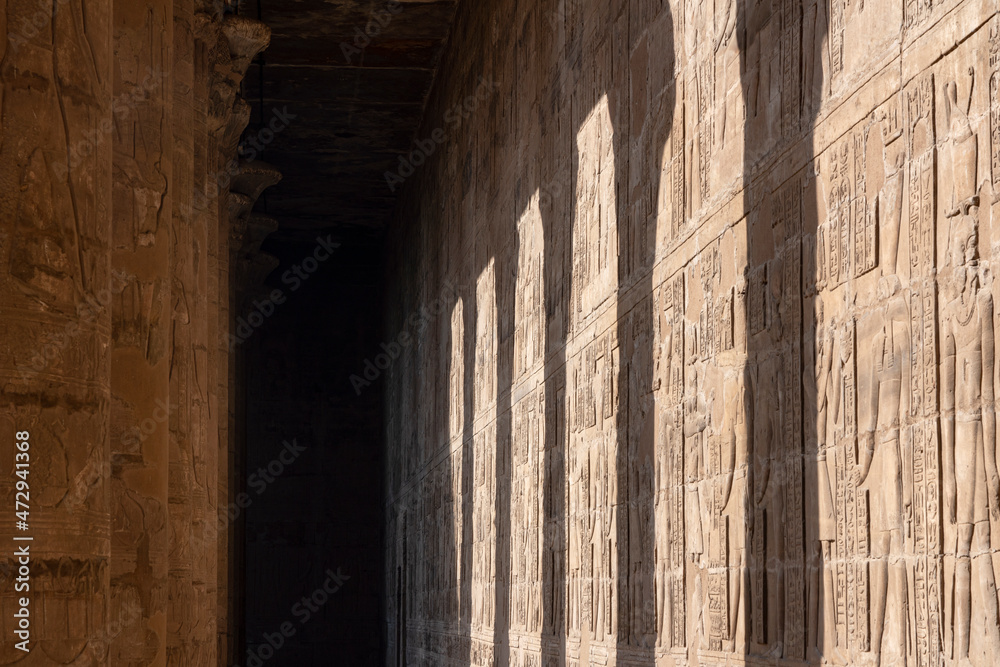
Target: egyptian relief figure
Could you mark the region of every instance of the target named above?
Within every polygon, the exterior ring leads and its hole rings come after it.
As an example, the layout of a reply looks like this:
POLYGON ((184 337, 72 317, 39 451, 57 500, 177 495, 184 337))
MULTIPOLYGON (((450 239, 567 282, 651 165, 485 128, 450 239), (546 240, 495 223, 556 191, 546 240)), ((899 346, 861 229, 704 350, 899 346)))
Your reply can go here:
POLYGON ((661 647, 668 638, 669 627, 666 623, 667 615, 669 578, 668 574, 670 546, 669 541, 669 523, 671 492, 670 457, 671 432, 673 427, 674 406, 670 405, 674 357, 674 346, 675 340, 671 318, 669 312, 661 316, 662 323, 660 329, 661 351, 659 357, 660 368, 657 369, 657 377, 665 380, 664 386, 665 400, 668 404, 667 409, 661 412, 655 452, 656 458, 655 474, 656 478, 656 497, 655 501, 656 523, 655 537, 656 547, 654 558, 656 574, 656 621, 657 645, 661 647))
MULTIPOLYGON (((973 586, 971 552, 988 553, 990 548, 990 525, 987 506, 995 519, 1000 517, 1000 484, 996 464, 996 435, 994 405, 994 336, 991 279, 978 260, 979 196, 975 190, 977 147, 966 113, 957 106, 957 86, 953 82, 945 87, 946 111, 949 121, 954 184, 951 207, 947 215, 950 221, 950 261, 953 271, 950 300, 943 308, 941 325, 944 349, 942 375, 944 501, 947 516, 957 529, 958 546, 954 580, 953 655, 958 664, 980 666, 991 662, 988 657, 970 656, 973 586)), ((976 610, 976 617, 985 620, 988 644, 997 657, 997 601, 991 558, 981 558, 980 570, 975 580, 982 589, 976 600, 985 608, 976 610)))
POLYGON ((883 118, 881 132, 883 143, 883 158, 885 170, 885 179, 877 197, 877 215, 880 231, 879 235, 881 256, 880 261, 883 276, 896 275, 902 208, 905 153, 905 142, 899 140, 902 135, 902 125, 899 121, 899 109, 894 107, 883 118))
POLYGON ((816 321, 814 364, 814 382, 804 381, 804 391, 815 407, 816 447, 817 541, 811 545, 809 588, 809 615, 808 622, 811 659, 820 659, 836 650, 830 643, 836 637, 832 561, 834 543, 836 539, 836 522, 832 488, 827 459, 829 415, 832 400, 834 414, 839 406, 839 373, 840 365, 833 365, 835 334, 838 324, 832 317, 828 327, 824 327, 823 305, 820 301, 816 321))
POLYGON ((688 337, 690 348, 687 355, 689 391, 685 402, 684 429, 685 452, 684 465, 686 543, 688 555, 696 571, 695 589, 693 593, 692 618, 697 624, 703 647, 707 648, 708 634, 704 614, 705 606, 703 596, 705 585, 704 558, 706 550, 703 524, 707 508, 701 497, 700 485, 705 476, 705 442, 710 435, 712 410, 714 405, 714 390, 706 403, 698 373, 698 331, 693 326, 688 337))
POLYGON ((755 643, 768 645, 767 656, 777 658, 783 655, 784 602, 783 585, 784 574, 783 503, 784 491, 781 479, 781 470, 776 469, 781 451, 781 434, 782 414, 781 389, 784 385, 781 359, 772 357, 759 361, 753 384, 755 403, 753 443, 753 483, 754 519, 752 531, 752 542, 755 560, 754 614, 756 618, 754 637, 755 643))
POLYGON ((568 533, 569 540, 568 569, 568 610, 567 614, 568 630, 570 636, 577 636, 581 627, 581 615, 580 610, 582 598, 581 587, 581 569, 582 565, 581 536, 586 531, 582 524, 585 514, 582 509, 581 491, 585 483, 582 472, 583 458, 580 454, 580 448, 576 447, 575 438, 571 437, 571 444, 568 454, 570 465, 568 489, 570 496, 569 528, 568 533))
MULTIPOLYGON (((868 419, 860 434, 860 462, 855 474, 855 487, 866 485, 872 493, 870 521, 872 557, 872 576, 870 628, 871 646, 876 665, 881 661, 881 647, 884 630, 889 628, 889 645, 897 652, 905 645, 906 635, 905 619, 898 611, 907 608, 907 574, 902 560, 904 537, 909 535, 911 527, 912 465, 908 443, 901 436, 901 422, 909 411, 907 382, 910 354, 909 312, 896 274, 901 216, 904 153, 900 127, 895 112, 891 111, 883 118, 882 133, 886 177, 877 199, 877 209, 880 228, 881 276, 877 290, 879 309, 875 312, 871 353, 874 368, 864 377, 867 381, 868 419), (894 591, 889 624, 886 618, 890 573, 894 591)), ((894 663, 906 660, 904 652, 892 657, 894 663)))
MULTIPOLYGON (((909 317, 907 306, 901 295, 899 280, 894 274, 880 278, 877 295, 879 306, 871 350, 874 367, 867 373, 869 416, 859 435, 860 463, 854 479, 856 486, 866 485, 873 496, 870 503, 872 574, 870 629, 871 643, 876 665, 880 664, 883 632, 885 627, 890 573, 894 591, 893 611, 907 608, 907 579, 903 558, 904 522, 907 535, 911 526, 911 500, 912 484, 909 479, 912 467, 907 457, 908 449, 900 437, 902 420, 908 412, 908 391, 904 390, 904 377, 907 373, 910 350, 909 317)), ((900 651, 905 645, 905 623, 901 614, 892 612, 888 646, 900 651)), ((893 664, 905 664, 904 653, 893 656, 893 664)))
POLYGON ((746 598, 746 558, 742 532, 750 523, 747 513, 749 509, 746 468, 738 463, 746 461, 749 441, 748 433, 749 405, 750 396, 743 379, 745 369, 741 368, 738 376, 727 382, 723 391, 725 406, 721 438, 721 470, 718 509, 720 519, 729 521, 730 530, 738 535, 731 547, 729 567, 730 572, 728 609, 728 635, 723 645, 724 651, 744 650, 745 646, 736 642, 737 627, 740 620, 740 612, 746 598))

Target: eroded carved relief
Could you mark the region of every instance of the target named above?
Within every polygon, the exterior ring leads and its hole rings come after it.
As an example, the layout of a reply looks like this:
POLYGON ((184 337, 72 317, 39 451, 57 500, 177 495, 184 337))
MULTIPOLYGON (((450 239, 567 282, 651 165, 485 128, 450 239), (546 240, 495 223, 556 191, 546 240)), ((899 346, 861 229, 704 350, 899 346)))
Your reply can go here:
MULTIPOLYGON (((480 259, 473 270, 479 287, 476 358, 475 492, 473 591, 475 641, 469 651, 478 665, 509 654, 511 664, 568 664, 726 665, 734 662, 845 665, 986 666, 1000 658, 994 542, 1000 532, 1000 474, 996 473, 994 260, 998 252, 997 197, 1000 192, 1000 27, 991 12, 961 0, 949 4, 851 0, 732 3, 670 3, 676 36, 672 112, 660 152, 655 263, 643 284, 640 267, 618 256, 618 229, 637 229, 648 204, 628 158, 649 152, 632 128, 643 126, 650 77, 634 79, 646 55, 618 37, 642 31, 655 3, 634 3, 614 16, 601 15, 602 3, 559 2, 560 46, 584 63, 540 98, 561 110, 559 137, 579 159, 571 216, 538 216, 531 186, 512 216, 476 218, 477 233, 502 246, 516 233, 518 252, 514 317, 510 534, 496 531, 496 445, 492 410, 506 390, 492 374, 503 351, 493 263, 480 259), (563 481, 562 572, 544 575, 542 490, 560 473, 563 481), (532 341, 551 337, 560 309, 547 303, 542 274, 564 279, 572 295, 565 339, 547 350, 532 341), (555 472, 544 468, 546 435, 559 409, 566 409, 565 453, 555 472), (510 629, 495 604, 494 556, 510 552, 510 629), (648 406, 654 423, 650 463, 643 458, 648 406), (629 92, 607 93, 605 79, 628 79, 629 92), (506 648, 489 643, 495 626, 512 637, 506 648), (565 252, 565 273, 540 264, 565 252), (634 377, 649 365, 652 397, 634 377), (542 392, 549 381, 565 391, 542 392)), ((482 124, 476 141, 507 137, 494 126, 482 124)))

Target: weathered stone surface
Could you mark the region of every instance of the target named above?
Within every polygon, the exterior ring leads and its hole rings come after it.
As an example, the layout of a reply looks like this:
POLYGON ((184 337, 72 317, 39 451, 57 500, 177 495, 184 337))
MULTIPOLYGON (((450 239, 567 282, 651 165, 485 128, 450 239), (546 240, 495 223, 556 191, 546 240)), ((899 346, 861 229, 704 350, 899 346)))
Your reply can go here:
MULTIPOLYGON (((279 660, 303 664, 335 649, 357 664, 372 662, 378 641, 324 636, 331 623, 356 628, 385 611, 384 659, 390 664, 554 665, 990 665, 1000 663, 1000 496, 995 405, 997 284, 990 267, 1000 256, 1000 18, 995 0, 833 0, 427 1, 257 3, 262 23, 238 3, 194 0, 38 3, 8 0, 0 17, 7 39, 0 48, 0 422, 31 443, 30 529, 3 522, 0 540, 31 536, 30 591, 16 588, 17 556, 0 557, 0 663, 32 665, 239 665, 284 618, 270 600, 328 574, 314 562, 334 550, 355 566, 354 581, 279 660), (295 425, 316 453, 273 491, 304 509, 291 518, 267 504, 229 517, 272 438, 295 425), (266 326, 258 304, 275 294, 274 268, 316 253, 321 229, 347 245, 330 272, 266 326), (30 655, 17 648, 11 618, 25 594, 33 614, 30 655), (344 363, 377 335, 372 313, 383 296, 385 339, 359 369, 344 363), (268 569, 292 548, 310 557, 310 567, 268 569), (239 332, 252 313, 262 324, 252 341, 239 332), (384 520, 384 563, 366 557, 378 544, 384 520), (337 514, 351 498, 364 506, 353 515, 337 514), (385 507, 374 473, 384 463, 385 507), (385 450, 371 448, 381 418, 385 450), (371 273, 385 263, 385 292, 371 273), (365 316, 345 324, 337 307, 365 316)), ((0 444, 0 497, 16 508, 18 451, 0 444)))
POLYGON ((999 253, 1000 20, 996 4, 977 0, 925 3, 882 0, 863 2, 578 2, 462 4, 417 139, 443 129, 446 141, 407 180, 389 233, 387 331, 413 334, 387 374, 387 660, 392 664, 550 665, 837 664, 992 665, 1000 658, 995 560, 1000 528, 1000 479, 996 471, 994 281, 989 267, 999 253), (425 305, 434 314, 417 328, 406 317, 425 305), (468 116, 453 124, 447 114, 467 102, 468 116))
POLYGON ((113 79, 111 1, 68 6, 52 16, 53 6, 8 2, 2 15, 5 39, 0 47, 3 113, 0 131, 0 348, 3 438, 1 486, 5 518, 0 536, 4 544, 2 588, 3 635, 0 639, 0 661, 7 664, 102 664, 114 637, 106 632, 111 616, 111 429, 113 408, 110 367, 112 297, 122 286, 112 271, 111 255, 113 79), (30 593, 29 608, 35 652, 33 663, 17 647, 13 615, 25 593, 30 593), (29 490, 16 489, 15 462, 29 463, 29 490), (32 590, 15 590, 21 564, 30 572, 32 590), (28 509, 26 531, 14 528, 14 511, 28 509), (30 564, 20 562, 15 549, 26 544, 30 547, 30 564), (14 443, 28 435, 29 452, 19 452, 14 443), (12 536, 34 536, 31 543, 13 542, 12 536), (28 504, 15 509, 16 499, 28 504))
MULTIPOLYGON (((5 632, 0 639, 0 663, 34 665, 231 665, 242 617, 229 568, 232 527, 219 521, 218 511, 228 503, 235 434, 225 417, 230 389, 229 312, 236 290, 229 272, 229 165, 236 165, 236 142, 249 118, 249 108, 236 94, 249 62, 267 44, 268 30, 257 21, 224 14, 216 3, 164 0, 150 3, 8 3, 0 15, 7 39, 3 44, 0 151, 3 330, 0 334, 3 417, 9 435, 29 433, 32 490, 26 530, 5 521, 2 538, 31 537, 30 588, 14 587, 21 562, 6 555, 2 583, 5 632), (31 616, 30 654, 15 646, 13 612, 24 596, 31 616)), ((15 510, 15 449, 10 445, 0 486, 10 512, 15 510)), ((267 264, 252 257, 272 225, 256 223, 250 248, 238 248, 246 263, 267 264)), ((275 181, 272 171, 253 182, 243 221, 263 188, 275 181)))

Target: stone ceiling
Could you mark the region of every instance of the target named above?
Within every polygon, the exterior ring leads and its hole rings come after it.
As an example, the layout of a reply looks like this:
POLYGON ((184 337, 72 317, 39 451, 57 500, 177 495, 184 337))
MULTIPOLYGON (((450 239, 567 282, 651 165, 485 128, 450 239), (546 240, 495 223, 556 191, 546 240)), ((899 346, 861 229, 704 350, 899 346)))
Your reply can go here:
POLYGON ((449 33, 456 6, 455 0, 244 0, 239 13, 264 21, 272 30, 271 44, 252 66, 245 79, 244 96, 252 106, 252 119, 245 136, 256 141, 255 158, 276 166, 283 174, 281 182, 266 191, 256 209, 278 219, 280 226, 270 241, 311 239, 316 231, 335 229, 345 238, 379 237, 392 211, 394 199, 383 174, 397 163, 397 156, 409 151, 449 33))

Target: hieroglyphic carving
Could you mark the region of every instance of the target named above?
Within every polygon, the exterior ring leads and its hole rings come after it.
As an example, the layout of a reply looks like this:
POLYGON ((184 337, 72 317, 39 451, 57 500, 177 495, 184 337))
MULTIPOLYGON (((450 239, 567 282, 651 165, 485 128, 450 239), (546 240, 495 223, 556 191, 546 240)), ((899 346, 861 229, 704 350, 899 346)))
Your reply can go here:
POLYGON ((977 599, 975 614, 985 620, 986 644, 995 649, 1000 643, 994 567, 991 558, 981 556, 990 549, 990 516, 1000 517, 1000 483, 996 461, 996 421, 994 409, 994 370, 995 344, 992 278, 979 259, 980 191, 977 184, 978 138, 972 131, 968 116, 971 94, 964 110, 958 100, 958 82, 949 82, 943 89, 949 131, 947 152, 952 168, 951 198, 945 212, 950 224, 948 255, 944 258, 954 275, 943 277, 944 304, 941 313, 942 359, 942 434, 945 507, 949 521, 956 526, 958 539, 954 579, 953 654, 958 661, 969 661, 973 619, 973 599, 977 599), (977 576, 973 577, 974 565, 978 566, 977 576), (978 597, 973 588, 980 587, 978 597))
POLYGON ((904 26, 908 29, 918 28, 922 23, 928 19, 932 11, 937 4, 934 0, 904 0, 904 26))
POLYGON ((576 423, 582 455, 587 457, 586 468, 588 482, 585 531, 581 537, 581 545, 585 555, 583 609, 587 629, 599 641, 614 640, 618 630, 617 594, 618 558, 616 544, 618 475, 616 469, 618 386, 617 388, 618 350, 610 333, 597 338, 585 347, 581 355, 582 367, 577 377, 577 390, 582 390, 584 414, 576 423))
POLYGON ((684 272, 680 272, 663 287, 663 323, 660 334, 661 360, 665 377, 664 408, 660 413, 657 447, 657 467, 656 529, 657 549, 656 584, 658 642, 661 646, 682 647, 686 645, 685 555, 684 462, 683 424, 685 327, 684 318, 685 297, 684 272))
POLYGON ((829 26, 830 36, 830 67, 832 76, 836 77, 844 70, 844 48, 846 21, 846 10, 847 0, 830 0, 830 22, 829 26))
POLYGON ((802 88, 801 75, 802 5, 801 0, 781 0, 781 11, 782 33, 780 40, 781 60, 781 125, 783 135, 787 138, 797 133, 799 128, 802 88))
POLYGON ((871 629, 870 650, 881 656, 883 631, 888 630, 889 651, 899 652, 905 643, 904 621, 899 613, 886 613, 888 609, 907 609, 907 583, 902 559, 904 534, 909 533, 909 521, 911 485, 908 476, 912 468, 907 455, 909 448, 900 428, 908 413, 908 389, 904 384, 905 360, 910 356, 909 313, 896 276, 891 274, 881 278, 877 297, 879 306, 868 318, 871 369, 867 374, 864 390, 867 416, 859 434, 859 465, 854 482, 858 488, 859 500, 868 495, 869 502, 859 503, 859 527, 866 528, 861 522, 860 507, 870 507, 870 546, 871 561, 869 572, 871 579, 870 593, 871 613, 869 624, 871 629))
MULTIPOLYGON (((685 162, 684 105, 680 104, 674 116, 669 142, 669 150, 664 151, 664 158, 665 162, 663 180, 670 193, 669 208, 668 240, 676 238, 685 225, 687 210, 685 170, 685 162)), ((683 84, 678 83, 679 88, 683 84)))
POLYGON ((540 630, 542 615, 541 584, 541 512, 540 501, 542 484, 541 471, 542 424, 544 417, 544 394, 542 390, 535 390, 524 397, 513 407, 514 431, 513 443, 512 542, 511 595, 512 627, 531 634, 540 630))
POLYGON ((612 293, 618 274, 618 238, 616 220, 616 199, 613 148, 614 138, 606 100, 601 102, 589 114, 579 131, 576 139, 581 158, 577 197, 581 219, 574 224, 572 233, 573 261, 573 289, 574 319, 579 321, 585 318, 612 293))
POLYGON ((937 310, 934 280, 936 261, 936 212, 935 183, 936 163, 933 74, 917 79, 904 93, 904 114, 907 145, 908 215, 907 223, 910 282, 910 335, 913 352, 910 356, 910 413, 913 448, 913 500, 914 550, 923 555, 914 566, 914 631, 919 665, 935 665, 940 654, 943 631, 941 614, 940 561, 936 556, 940 548, 937 501, 940 491, 939 456, 935 413, 937 409, 937 310))
MULTIPOLYGON (((785 403, 782 409, 782 436, 785 476, 784 523, 785 579, 784 584, 785 606, 784 655, 788 658, 800 659, 804 657, 806 607, 805 609, 804 535, 802 429, 801 354, 798 342, 800 325, 797 317, 784 317, 785 329, 792 342, 791 347, 783 355, 783 378, 785 383, 782 399, 785 403)), ((785 271, 783 282, 785 292, 783 300, 793 303, 801 293, 800 279, 801 273, 800 248, 799 243, 791 242, 786 249, 783 264, 785 271)), ((797 209, 794 218, 794 226, 798 228, 799 218, 797 209)))
MULTIPOLYGON (((944 665, 961 662, 965 618, 971 617, 969 662, 980 667, 975 634, 990 617, 987 571, 978 565, 985 520, 959 527, 940 520, 950 456, 942 449, 939 405, 947 391, 939 357, 960 328, 954 315, 992 289, 985 264, 997 254, 994 226, 956 193, 970 168, 937 159, 945 126, 932 76, 954 78, 972 59, 991 68, 965 106, 965 80, 959 88, 972 133, 983 145, 976 161, 993 184, 996 156, 998 38, 977 5, 957 0, 947 36, 935 37, 929 20, 940 4, 849 0, 828 3, 750 2, 734 27, 739 43, 735 68, 721 58, 715 38, 738 3, 684 3, 675 25, 691 48, 676 49, 672 130, 662 142, 660 228, 651 292, 659 300, 653 352, 656 426, 654 439, 656 663, 671 664, 767 663, 944 665), (973 216, 984 239, 957 281, 944 244, 956 240, 969 247, 967 218, 973 216), (960 530, 972 533, 969 582, 952 549, 965 542, 960 530), (720 108, 735 94, 748 118, 736 118, 720 108), (725 165, 731 136, 745 158, 725 165), (894 36, 904 12, 915 31, 894 36), (819 113, 816 127, 803 126, 805 109, 819 113), (739 239, 736 249, 721 251, 727 232, 739 239), (742 165, 745 179, 725 177, 742 165), (885 30, 885 42, 868 38, 885 30)), ((617 220, 603 217, 611 194, 631 198, 618 208, 635 216, 646 208, 629 189, 636 172, 607 181, 608 148, 639 154, 646 138, 617 123, 617 114, 644 114, 646 51, 628 52, 615 37, 610 62, 574 69, 586 86, 628 72, 634 92, 614 100, 597 85, 571 99, 580 164, 572 225, 546 227, 544 237, 563 244, 574 300, 565 342, 565 369, 546 366, 546 379, 564 377, 567 416, 566 473, 565 638, 552 641, 541 663, 585 664, 648 664, 630 651, 642 642, 645 597, 633 557, 646 555, 642 500, 632 494, 648 471, 633 465, 633 418, 644 398, 616 385, 607 332, 643 330, 635 307, 651 296, 635 285, 615 283, 615 267, 632 277, 635 266, 615 259, 617 220)), ((511 619, 510 663, 519 666, 535 662, 536 638, 527 636, 533 613, 530 486, 538 474, 516 449, 509 536, 495 535, 494 554, 509 538, 512 550, 511 619)), ((517 305, 513 323, 515 388, 512 394, 515 447, 521 444, 534 384, 524 376, 531 313, 517 305)), ((533 276, 522 236, 517 298, 528 304, 533 276)), ((632 35, 649 2, 609 22, 632 35)), ((566 3, 581 26, 602 4, 566 3)), ((626 338, 630 365, 643 363, 643 342, 626 338)), ((486 228, 507 243, 513 227, 486 228)), ((975 474, 977 490, 988 483, 982 466, 975 474)), ((956 376, 976 367, 956 360, 956 376)))
POLYGON ((993 191, 995 195, 1000 192, 1000 18, 995 18, 990 28, 989 51, 989 69, 990 75, 988 88, 989 96, 989 111, 990 125, 989 142, 991 174, 993 191))
POLYGON ((827 177, 827 222, 817 231, 817 240, 827 248, 821 271, 821 286, 831 290, 851 278, 857 278, 874 269, 878 263, 878 238, 876 212, 869 204, 866 190, 868 125, 854 131, 829 150, 827 177))
POLYGON ((496 484, 495 467, 496 422, 490 422, 473 436, 474 475, 473 480, 473 556, 472 583, 473 595, 472 626, 478 630, 491 628, 494 619, 495 557, 494 503, 496 484))
POLYGON ((464 353, 465 346, 464 333, 464 309, 463 302, 460 297, 456 302, 451 315, 451 348, 449 378, 449 399, 448 403, 449 419, 449 434, 451 441, 463 436, 465 399, 464 378, 465 374, 464 353))
POLYGON ((530 370, 541 358, 545 337, 544 330, 541 217, 538 208, 536 196, 518 222, 518 266, 515 297, 514 330, 515 377, 520 377, 530 370))
POLYGON ((487 269, 478 277, 476 285, 476 312, 477 316, 476 331, 474 387, 473 403, 476 417, 482 416, 495 402, 497 395, 496 356, 497 347, 496 278, 492 260, 487 269))
POLYGON ((777 459, 780 453, 781 421, 779 395, 779 387, 783 385, 781 375, 783 371, 780 360, 772 358, 758 363, 755 374, 751 376, 755 402, 752 463, 754 487, 752 491, 754 519, 751 536, 752 548, 752 600, 753 642, 781 647, 780 633, 783 629, 780 618, 783 595, 778 591, 781 568, 769 566, 780 562, 782 555, 779 551, 783 545, 780 517, 782 513, 783 492, 781 488, 781 475, 777 468, 777 459))

